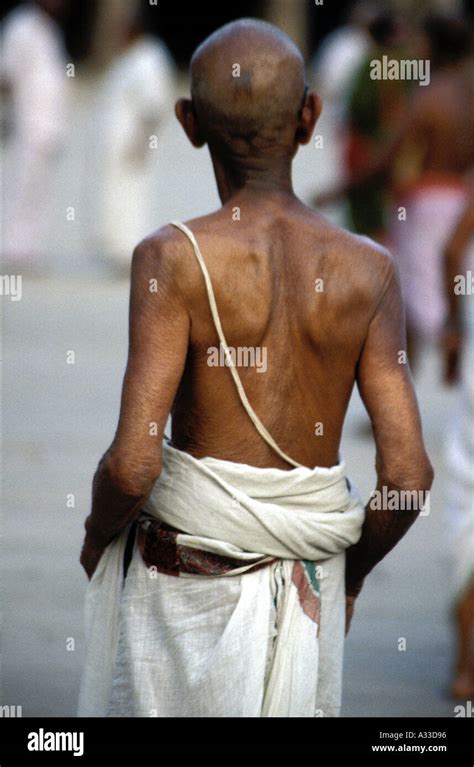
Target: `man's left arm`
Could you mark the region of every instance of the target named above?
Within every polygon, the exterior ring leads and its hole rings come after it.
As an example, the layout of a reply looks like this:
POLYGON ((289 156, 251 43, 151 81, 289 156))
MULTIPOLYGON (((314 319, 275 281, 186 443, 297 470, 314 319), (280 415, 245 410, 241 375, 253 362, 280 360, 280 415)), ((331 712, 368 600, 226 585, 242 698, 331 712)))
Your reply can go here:
POLYGON ((91 512, 85 522, 86 534, 81 556, 81 563, 90 579, 105 548, 139 513, 161 471, 162 441, 166 424, 184 368, 188 346, 190 323, 189 314, 180 293, 173 260, 156 240, 143 242, 135 249, 132 262, 130 305, 128 361, 124 378, 118 427, 113 442, 99 463, 93 482, 91 512))

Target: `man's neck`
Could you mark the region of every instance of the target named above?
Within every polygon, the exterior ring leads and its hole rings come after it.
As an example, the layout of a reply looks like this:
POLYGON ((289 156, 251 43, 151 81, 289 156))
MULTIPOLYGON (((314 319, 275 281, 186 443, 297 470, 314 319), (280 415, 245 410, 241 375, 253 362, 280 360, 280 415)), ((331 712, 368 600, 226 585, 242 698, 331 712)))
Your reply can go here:
POLYGON ((250 168, 228 167, 218 158, 211 154, 212 161, 220 199, 224 204, 237 194, 253 196, 260 194, 277 193, 294 197, 292 178, 292 166, 290 157, 285 158, 266 165, 256 163, 250 168))

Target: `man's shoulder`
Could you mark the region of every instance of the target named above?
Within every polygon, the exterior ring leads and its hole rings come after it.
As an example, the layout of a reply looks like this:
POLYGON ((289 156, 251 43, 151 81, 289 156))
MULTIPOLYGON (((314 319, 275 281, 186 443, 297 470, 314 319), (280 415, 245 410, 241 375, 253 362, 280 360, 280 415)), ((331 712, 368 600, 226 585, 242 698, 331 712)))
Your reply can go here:
MULTIPOLYGON (((191 243, 186 234, 172 223, 168 223, 151 233, 138 243, 134 249, 132 261, 132 276, 144 272, 152 272, 160 279, 167 282, 169 286, 179 285, 180 290, 186 290, 199 276, 199 270, 189 268, 195 261, 191 243)), ((193 233, 194 224, 201 220, 197 219, 186 223, 193 233)))
POLYGON ((360 265, 371 272, 374 271, 379 275, 386 275, 392 272, 396 269, 396 263, 392 254, 388 248, 366 236, 346 232, 347 236, 347 252, 349 258, 357 258, 360 265))
POLYGON ((328 253, 344 265, 357 271, 361 276, 366 272, 370 273, 375 272, 385 274, 396 268, 393 256, 387 248, 367 236, 354 233, 331 222, 319 215, 314 222, 315 235, 324 246, 328 253))
POLYGON ((398 269, 396 262, 392 254, 386 247, 366 236, 353 233, 324 219, 317 222, 316 227, 317 232, 316 236, 319 244, 326 255, 326 261, 329 272, 336 281, 338 293, 342 300, 353 302, 358 300, 369 307, 377 305, 387 286, 393 278, 397 279, 398 269))
POLYGON ((182 259, 183 251, 182 245, 185 237, 184 233, 170 223, 169 223, 152 232, 139 242, 136 246, 133 253, 133 262, 139 266, 141 261, 147 261, 154 264, 158 267, 164 269, 176 269, 179 265, 180 259, 182 259))

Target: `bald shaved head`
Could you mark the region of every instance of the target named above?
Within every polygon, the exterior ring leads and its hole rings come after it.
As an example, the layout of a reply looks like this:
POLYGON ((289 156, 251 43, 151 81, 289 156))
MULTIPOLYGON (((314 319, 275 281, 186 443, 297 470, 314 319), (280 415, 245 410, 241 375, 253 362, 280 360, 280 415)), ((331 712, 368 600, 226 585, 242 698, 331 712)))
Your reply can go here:
POLYGON ((304 62, 301 53, 289 37, 275 26, 253 19, 242 19, 226 25, 216 31, 197 48, 191 60, 191 99, 181 98, 176 102, 175 113, 191 143, 196 147, 208 144, 221 200, 227 199, 233 190, 247 188, 259 189, 291 188, 291 170, 293 158, 299 146, 309 142, 321 110, 321 102, 316 94, 306 91, 304 62))
POLYGON ((305 73, 302 55, 290 38, 276 27, 258 20, 243 19, 224 26, 207 38, 196 50, 191 61, 191 92, 193 104, 204 138, 214 150, 230 155, 236 159, 274 148, 291 138, 295 131, 305 92, 305 73))

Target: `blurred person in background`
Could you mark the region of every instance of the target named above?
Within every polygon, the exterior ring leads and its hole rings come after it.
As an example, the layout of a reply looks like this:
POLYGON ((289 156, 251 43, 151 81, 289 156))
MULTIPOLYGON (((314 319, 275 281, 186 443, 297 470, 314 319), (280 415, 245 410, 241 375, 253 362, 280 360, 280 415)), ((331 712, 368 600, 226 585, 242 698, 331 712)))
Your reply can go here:
POLYGON ((441 341, 445 359, 445 382, 454 384, 460 376, 460 389, 457 407, 448 438, 445 460, 447 480, 445 486, 445 513, 451 540, 453 601, 456 644, 456 658, 450 693, 455 699, 468 700, 474 696, 474 477, 473 471, 474 459, 474 319, 471 302, 466 313, 462 311, 467 300, 459 298, 463 294, 461 278, 465 279, 468 286, 474 272, 474 193, 469 202, 446 247, 444 260, 445 276, 444 284, 448 315, 441 341))
POLYGON ((151 181, 155 146, 160 125, 173 93, 173 63, 165 44, 146 32, 144 12, 138 12, 124 20, 122 49, 105 74, 97 98, 99 204, 97 211, 97 245, 100 255, 104 257, 120 271, 128 274, 134 245, 153 227, 151 181))
MULTIPOLYGON (((392 139, 406 103, 409 81, 384 79, 377 80, 370 77, 372 63, 375 59, 382 60, 385 55, 390 59, 401 59, 406 53, 404 46, 404 31, 399 19, 389 11, 382 11, 370 23, 368 29, 372 43, 362 63, 356 72, 348 98, 347 111, 347 139, 345 157, 346 174, 350 178, 375 157, 382 146, 392 139)), ((348 226, 358 233, 367 235, 382 243, 386 243, 387 213, 388 208, 387 189, 382 179, 374 178, 348 194, 349 216, 348 226)))
POLYGON ((66 56, 61 33, 57 21, 64 8, 63 0, 38 0, 21 6, 11 12, 4 20, 1 31, 2 52, 0 70, 2 89, 9 95, 12 115, 12 133, 8 142, 5 176, 5 193, 2 201, 3 215, 2 253, 5 263, 15 265, 33 265, 43 260, 43 239, 46 233, 49 216, 48 205, 59 154, 66 138, 66 118, 65 107, 67 88, 66 56))
MULTIPOLYGON (((347 111, 348 99, 355 73, 361 65, 371 44, 368 29, 369 24, 379 11, 371 0, 359 0, 350 10, 344 23, 325 36, 309 66, 312 86, 322 99, 324 107, 319 124, 319 134, 328 138, 325 148, 325 161, 320 169, 317 181, 319 187, 323 189, 327 184, 325 177, 331 180, 331 184, 344 182, 346 177, 344 167, 348 134, 347 127, 347 111)), ((341 224, 347 216, 347 208, 343 211, 333 211, 336 216, 341 215, 341 224)))
MULTIPOLYGON (((352 74, 348 79, 345 95, 346 102, 341 112, 344 122, 344 139, 343 162, 349 183, 377 157, 380 150, 393 137, 405 106, 409 82, 401 80, 375 79, 371 77, 372 62, 386 56, 391 59, 400 58, 404 55, 405 31, 399 19, 391 11, 383 10, 370 14, 370 6, 366 6, 362 18, 365 22, 367 31, 364 53, 352 70, 352 74)), ((348 225, 353 231, 370 236, 380 242, 386 242, 387 211, 388 205, 386 184, 383 179, 372 177, 354 187, 349 186, 346 191, 348 206, 348 225)), ((332 195, 316 197, 316 205, 329 201, 332 195)), ((361 44, 364 39, 359 37, 361 44)))
POLYGON ((377 183, 379 190, 390 189, 393 201, 388 238, 399 265, 407 317, 408 349, 412 367, 421 341, 436 340, 441 333, 446 315, 446 304, 443 288, 442 256, 447 239, 466 204, 470 188, 468 178, 474 163, 474 83, 470 28, 463 18, 434 14, 425 21, 426 42, 430 65, 430 81, 425 85, 414 89, 392 140, 386 143, 375 156, 368 157, 352 175, 346 185, 316 198, 316 202, 320 204, 336 199, 344 194, 361 195, 368 185, 377 183))
POLYGON ((413 163, 399 163, 399 173, 405 172, 405 179, 400 174, 395 183, 396 199, 391 229, 393 248, 399 264, 407 312, 409 347, 412 363, 421 343, 438 339, 447 316, 447 304, 443 287, 443 253, 448 238, 466 205, 470 188, 468 176, 474 164, 474 70, 471 55, 471 31, 466 22, 456 17, 432 16, 425 23, 431 66, 431 82, 427 87, 416 90, 396 143, 391 150, 391 157, 411 156, 413 163), (406 209, 406 219, 394 213, 401 208, 406 209))
POLYGON ((331 110, 339 128, 345 119, 347 100, 352 84, 354 73, 361 65, 371 44, 368 27, 377 14, 376 4, 369 0, 359 0, 351 9, 346 23, 332 31, 325 37, 309 67, 314 82, 314 86, 324 103, 324 110, 331 110))

